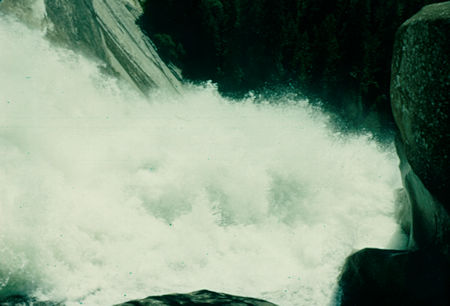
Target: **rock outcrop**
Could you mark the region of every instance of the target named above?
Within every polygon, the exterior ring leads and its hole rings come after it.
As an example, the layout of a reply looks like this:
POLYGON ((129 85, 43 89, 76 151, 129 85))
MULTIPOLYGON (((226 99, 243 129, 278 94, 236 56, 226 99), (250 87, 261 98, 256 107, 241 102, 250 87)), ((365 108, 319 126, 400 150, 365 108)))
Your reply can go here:
POLYGON ((152 296, 144 299, 131 301, 121 304, 115 306, 125 306, 138 305, 145 306, 158 305, 162 306, 167 305, 167 306, 178 305, 211 305, 256 306, 276 306, 276 305, 263 300, 245 297, 229 295, 230 294, 219 293, 206 290, 198 291, 186 294, 173 294, 158 296, 152 296))
POLYGON ((4 0, 0 1, 0 11, 9 15, 13 15, 27 25, 34 28, 46 28, 48 38, 55 43, 82 53, 87 56, 101 61, 106 71, 128 81, 144 94, 154 88, 163 88, 167 92, 181 92, 181 78, 175 67, 169 68, 160 58, 153 44, 136 23, 138 19, 142 14, 142 7, 138 0, 4 0))
POLYGON ((450 166, 449 162, 450 146, 450 1, 424 7, 421 11, 403 24, 398 30, 394 50, 392 70, 391 95, 393 114, 400 131, 400 136, 397 140, 397 149, 401 162, 400 167, 404 185, 411 204, 412 219, 411 226, 411 248, 422 248, 438 247, 444 254, 449 255, 450 239, 450 206, 448 193, 450 184, 450 166))
POLYGON ((450 22, 450 2, 445 2, 424 7, 421 11, 403 24, 398 30, 394 48, 391 83, 391 92, 392 108, 395 120, 399 128, 407 159, 413 170, 423 182, 425 187, 443 204, 449 207, 447 192, 450 181, 449 153, 450 145, 450 22))
MULTIPOLYGON (((150 296, 144 299, 134 300, 115 305, 116 306, 158 306, 193 305, 219 305, 242 306, 275 306, 277 305, 264 300, 241 296, 237 296, 205 290, 197 291, 185 294, 170 294, 158 296, 150 296)), ((0 306, 14 306, 18 305, 29 306, 65 306, 64 302, 43 301, 39 301, 34 298, 20 295, 14 295, 0 300, 0 306)))
POLYGON ((337 298, 337 305, 345 306, 350 305, 390 305, 394 306, 405 305, 434 305, 439 306, 450 305, 450 267, 447 259, 439 252, 432 250, 403 251, 375 249, 363 249, 348 258, 339 281, 339 290, 337 298))
POLYGON ((45 6, 47 19, 50 23, 48 35, 54 41, 97 58, 105 62, 109 71, 117 74, 136 86, 139 90, 145 93, 151 88, 162 88, 179 92, 181 87, 178 77, 161 60, 149 38, 144 34, 136 23, 143 11, 138 0, 45 0, 45 6))
POLYGON ((348 258, 339 281, 338 305, 450 305, 450 229, 449 177, 450 117, 450 1, 426 6, 401 26, 396 35, 393 58, 391 84, 391 102, 394 117, 400 132, 396 143, 403 183, 406 193, 409 213, 402 209, 400 223, 410 235, 409 249, 405 251, 365 249, 354 254, 348 258))

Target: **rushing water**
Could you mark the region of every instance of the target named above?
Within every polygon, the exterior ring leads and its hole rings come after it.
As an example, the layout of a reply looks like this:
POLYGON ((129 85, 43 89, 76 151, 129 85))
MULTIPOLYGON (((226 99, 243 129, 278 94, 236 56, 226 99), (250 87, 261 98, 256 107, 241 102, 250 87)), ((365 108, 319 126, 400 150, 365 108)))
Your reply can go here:
POLYGON ((250 100, 233 103, 219 96, 214 86, 208 85, 198 88, 186 88, 183 96, 167 96, 162 89, 146 100, 116 80, 102 75, 94 63, 69 51, 51 46, 39 31, 31 30, 0 15, 0 298, 12 294, 25 294, 72 304, 106 305, 154 294, 195 291, 203 288, 235 294, 264 298, 281 305, 325 305, 330 301, 339 271, 346 256, 362 247, 384 247, 390 245, 398 228, 393 218, 393 192, 400 184, 396 156, 391 149, 382 149, 367 136, 343 136, 332 131, 326 115, 305 101, 255 104, 250 100))

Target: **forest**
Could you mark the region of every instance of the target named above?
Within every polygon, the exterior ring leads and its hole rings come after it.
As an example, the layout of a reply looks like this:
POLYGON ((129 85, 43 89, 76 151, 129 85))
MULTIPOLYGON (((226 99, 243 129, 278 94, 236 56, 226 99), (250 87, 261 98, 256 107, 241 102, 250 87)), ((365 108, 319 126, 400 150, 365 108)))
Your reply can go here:
POLYGON ((195 82, 210 80, 218 84, 219 91, 224 95, 237 98, 241 97, 250 91, 267 94, 287 91, 321 102, 323 106, 341 115, 345 120, 357 126, 371 113, 376 112, 386 126, 393 126, 389 101, 390 69, 393 44, 397 28, 423 6, 436 1, 422 0, 339 0, 333 1, 315 0, 147 0, 143 2, 145 12, 138 23, 152 39, 164 61, 171 63, 182 69, 183 78, 195 82))

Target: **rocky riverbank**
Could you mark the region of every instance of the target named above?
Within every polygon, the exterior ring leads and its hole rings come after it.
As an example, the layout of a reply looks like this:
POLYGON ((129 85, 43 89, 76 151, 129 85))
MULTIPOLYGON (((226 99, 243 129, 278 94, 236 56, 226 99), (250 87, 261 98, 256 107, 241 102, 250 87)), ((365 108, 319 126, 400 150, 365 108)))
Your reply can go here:
POLYGON ((450 139, 449 127, 450 81, 450 2, 428 5, 401 26, 397 33, 392 67, 391 98, 393 113, 400 132, 396 142, 404 188, 407 194, 410 213, 403 214, 400 223, 409 225, 409 250, 405 251, 366 249, 360 251, 348 258, 340 282, 340 297, 342 305, 450 305, 450 219, 449 215, 450 205, 448 196, 450 171, 449 167, 450 139))

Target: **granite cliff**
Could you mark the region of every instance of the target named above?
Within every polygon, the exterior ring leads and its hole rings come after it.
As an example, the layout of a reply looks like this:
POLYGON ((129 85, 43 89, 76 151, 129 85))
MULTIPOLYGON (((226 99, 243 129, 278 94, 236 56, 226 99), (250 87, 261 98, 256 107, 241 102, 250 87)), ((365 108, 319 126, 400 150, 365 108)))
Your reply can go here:
POLYGON ((162 62, 153 45, 136 24, 136 19, 143 13, 139 1, 131 0, 121 0, 117 1, 103 0, 84 0, 80 1, 58 0, 45 0, 47 19, 52 23, 48 34, 51 39, 75 49, 83 51, 98 58, 106 63, 109 70, 118 74, 123 78, 128 80, 144 93, 153 88, 163 88, 175 91, 180 91, 180 82, 172 71, 162 62))

